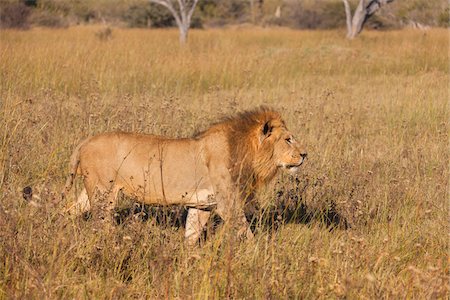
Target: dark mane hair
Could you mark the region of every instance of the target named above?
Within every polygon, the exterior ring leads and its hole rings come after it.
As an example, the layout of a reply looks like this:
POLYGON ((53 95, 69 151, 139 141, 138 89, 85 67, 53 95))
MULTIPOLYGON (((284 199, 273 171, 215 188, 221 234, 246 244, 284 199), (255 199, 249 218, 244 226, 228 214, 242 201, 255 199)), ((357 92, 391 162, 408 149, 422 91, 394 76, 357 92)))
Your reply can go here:
POLYGON ((232 179, 245 199, 250 201, 256 188, 273 178, 277 171, 277 167, 273 162, 273 143, 268 142, 261 145, 261 139, 264 134, 269 135, 278 128, 284 128, 285 124, 281 117, 280 113, 266 106, 262 106, 256 109, 242 112, 234 116, 229 116, 214 124, 206 130, 195 135, 194 138, 201 138, 209 133, 216 131, 224 132, 226 135, 230 157, 228 162, 231 173, 232 179))
POLYGON ((235 164, 231 166, 233 181, 239 183, 241 191, 249 191, 273 178, 276 172, 276 167, 271 160, 273 153, 273 146, 261 148, 260 140, 265 131, 272 131, 274 127, 284 127, 284 123, 279 113, 272 109, 263 106, 255 110, 243 112, 234 117, 229 118, 227 121, 231 129, 227 132, 230 155, 230 163, 235 164))

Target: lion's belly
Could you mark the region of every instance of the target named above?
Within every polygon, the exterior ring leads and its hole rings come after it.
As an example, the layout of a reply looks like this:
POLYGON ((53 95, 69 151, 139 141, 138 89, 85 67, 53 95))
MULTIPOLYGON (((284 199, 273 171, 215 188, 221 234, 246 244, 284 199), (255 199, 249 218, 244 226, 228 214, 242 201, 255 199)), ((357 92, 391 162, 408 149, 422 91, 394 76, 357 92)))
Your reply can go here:
POLYGON ((135 185, 123 184, 123 192, 127 195, 132 197, 141 202, 148 204, 159 204, 168 205, 177 204, 196 207, 201 206, 211 206, 216 204, 215 200, 213 187, 208 182, 200 180, 194 180, 190 183, 186 182, 174 182, 173 178, 163 178, 163 182, 161 182, 160 178, 157 174, 155 177, 151 177, 146 180, 145 189, 142 184, 137 187, 135 185))
POLYGON ((199 188, 195 190, 190 190, 182 192, 182 190, 176 191, 170 191, 164 195, 157 195, 157 197, 145 197, 143 202, 150 204, 165 204, 169 205, 174 204, 178 204, 193 207, 210 207, 216 205, 214 196, 214 192, 212 188, 207 189, 203 188, 199 188))
POLYGON ((120 183, 123 187, 124 193, 134 197, 138 200, 150 204, 161 204, 165 205, 178 204, 189 206, 210 206, 215 204, 214 193, 213 187, 209 178, 209 172, 197 148, 193 146, 187 149, 185 148, 181 152, 176 145, 165 144, 161 155, 160 148, 145 156, 151 158, 143 160, 130 155, 119 170, 120 183))

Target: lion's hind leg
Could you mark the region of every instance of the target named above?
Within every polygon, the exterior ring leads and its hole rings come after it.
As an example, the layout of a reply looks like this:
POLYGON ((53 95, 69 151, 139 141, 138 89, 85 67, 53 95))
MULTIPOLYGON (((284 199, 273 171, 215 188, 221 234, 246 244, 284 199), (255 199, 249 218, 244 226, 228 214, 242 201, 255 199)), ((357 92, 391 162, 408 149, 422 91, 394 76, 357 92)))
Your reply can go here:
POLYGON ((78 216, 86 213, 89 212, 89 211, 91 207, 89 199, 87 192, 85 188, 83 188, 83 189, 79 195, 75 203, 71 209, 71 214, 78 216))
POLYGON ((64 209, 64 213, 67 213, 72 216, 77 217, 89 212, 91 207, 89 199, 87 192, 85 188, 83 188, 81 192, 76 199, 76 200, 70 202, 66 204, 64 209))
POLYGON ((88 199, 91 199, 90 203, 91 207, 92 217, 94 221, 100 221, 103 227, 111 228, 114 223, 113 213, 115 208, 117 204, 117 200, 120 189, 119 187, 115 186, 109 189, 104 188, 96 186, 93 195, 88 199))

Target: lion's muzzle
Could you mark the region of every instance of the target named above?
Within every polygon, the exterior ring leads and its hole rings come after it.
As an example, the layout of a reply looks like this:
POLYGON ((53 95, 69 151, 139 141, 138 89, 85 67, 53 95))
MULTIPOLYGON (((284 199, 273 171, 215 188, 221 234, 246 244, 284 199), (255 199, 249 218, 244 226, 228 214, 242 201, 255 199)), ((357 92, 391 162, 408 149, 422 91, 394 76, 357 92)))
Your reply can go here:
POLYGON ((293 163, 289 164, 284 164, 283 167, 290 173, 295 173, 297 172, 299 167, 303 164, 307 157, 307 153, 306 151, 302 151, 300 154, 300 158, 298 162, 293 163))

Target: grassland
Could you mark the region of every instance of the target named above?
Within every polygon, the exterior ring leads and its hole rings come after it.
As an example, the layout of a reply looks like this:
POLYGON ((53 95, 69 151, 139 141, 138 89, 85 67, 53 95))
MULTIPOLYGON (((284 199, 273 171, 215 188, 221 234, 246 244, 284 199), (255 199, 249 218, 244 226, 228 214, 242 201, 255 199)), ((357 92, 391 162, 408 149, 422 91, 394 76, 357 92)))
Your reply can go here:
MULTIPOLYGON (((200 299, 208 298, 327 299, 331 298, 366 299, 390 298, 445 299, 449 297, 449 218, 448 187, 449 180, 448 35, 447 30, 376 32, 366 32, 354 41, 344 40, 344 31, 312 32, 281 29, 214 30, 191 32, 189 45, 180 49, 176 31, 114 29, 110 39, 99 40, 96 27, 76 27, 60 30, 0 31, 0 298, 69 298, 84 299, 159 298, 200 299), (314 213, 332 207, 351 227, 331 230, 315 217, 304 225, 289 221, 285 225, 259 228, 255 241, 238 242, 226 229, 209 235, 201 248, 191 250, 183 245, 183 229, 153 222, 126 221, 112 232, 93 231, 91 222, 69 218, 64 209, 75 196, 61 203, 59 195, 67 174, 67 162, 73 148, 83 138, 98 132, 117 130, 158 133, 178 137, 191 135, 221 117, 263 104, 270 105, 281 111, 289 127, 308 148, 309 159, 299 175, 297 200, 314 213), (35 193, 30 202, 23 199, 22 188, 30 185, 35 193)), ((259 196, 264 207, 272 205, 279 189, 297 187, 285 176, 281 176, 259 196)))

